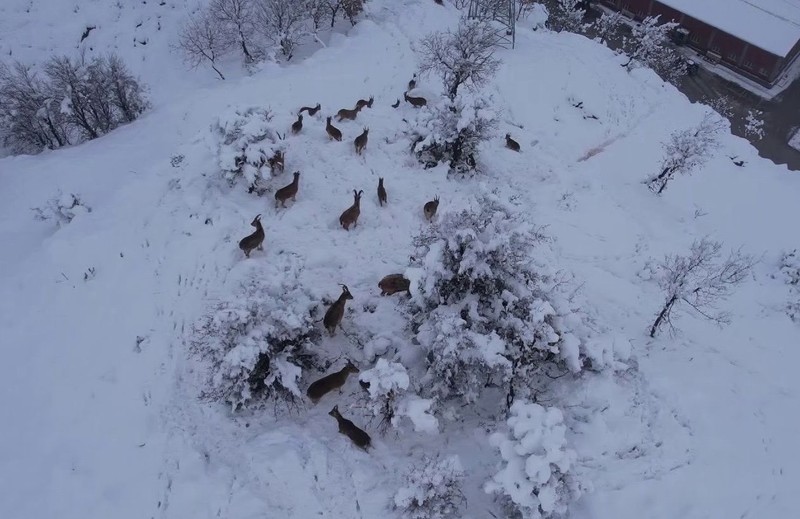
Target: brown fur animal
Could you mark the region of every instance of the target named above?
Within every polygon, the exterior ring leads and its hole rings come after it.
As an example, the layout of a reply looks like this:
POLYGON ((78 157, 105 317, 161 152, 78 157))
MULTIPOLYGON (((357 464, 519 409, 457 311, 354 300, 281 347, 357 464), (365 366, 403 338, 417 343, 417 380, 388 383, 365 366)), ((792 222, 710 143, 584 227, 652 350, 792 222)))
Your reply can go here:
POLYGON ((358 114, 362 107, 357 106, 353 109, 340 109, 337 113, 339 123, 345 119, 351 120, 355 120, 358 114))
POLYGON ((366 432, 358 427, 351 421, 343 417, 338 410, 338 405, 333 407, 333 409, 328 413, 337 420, 340 433, 346 435, 356 446, 365 450, 371 445, 371 438, 366 432))
POLYGON ((506 141, 506 147, 511 150, 513 151, 520 152, 520 146, 518 142, 511 138, 510 134, 507 133, 505 137, 506 141))
POLYGON ((324 395, 336 389, 340 388, 345 384, 349 374, 359 373, 359 369, 348 360, 347 364, 340 370, 325 376, 312 383, 307 390, 307 396, 311 399, 313 403, 317 403, 324 395))
POLYGON ((294 122, 291 127, 291 130, 293 134, 297 134, 302 130, 303 124, 303 115, 299 113, 297 121, 294 122))
POLYGON ((295 201, 299 186, 300 171, 296 171, 293 175, 294 177, 292 182, 288 185, 283 187, 276 191, 275 195, 276 207, 277 208, 280 202, 281 207, 285 207, 285 201, 290 198, 295 201))
POLYGON ((368 127, 364 127, 363 133, 356 137, 354 141, 354 145, 356 153, 360 155, 367 145, 368 141, 368 137, 369 129, 368 127))
POLYGON ((253 249, 263 250, 263 243, 265 236, 264 230, 260 220, 261 215, 259 213, 250 224, 257 229, 253 233, 240 240, 239 247, 244 253, 247 258, 253 249))
POLYGON ((427 105, 427 101, 425 98, 421 97, 408 96, 408 92, 404 92, 404 97, 405 101, 411 103, 415 108, 419 108, 427 105))
POLYGON ((324 316, 323 320, 323 324, 332 337, 334 335, 336 328, 341 326, 341 322, 343 317, 347 300, 352 300, 353 297, 346 285, 342 284, 342 292, 337 300, 329 307, 324 316))
POLYGON ((284 152, 280 150, 276 150, 271 158, 270 157, 267 161, 270 167, 271 174, 274 174, 276 170, 280 172, 284 172, 285 162, 285 157, 284 152))
POLYGON ((330 138, 337 141, 342 141, 342 132, 331 123, 332 117, 328 116, 326 126, 326 131, 330 138))
POLYGON ((370 96, 369 100, 365 100, 361 99, 357 101, 356 106, 356 107, 359 111, 365 107, 370 108, 372 108, 373 103, 374 101, 374 97, 370 96))
POLYGON ((384 277, 378 284, 378 285, 382 292, 381 293, 382 296, 388 295, 392 295, 395 293, 404 291, 410 294, 410 281, 401 274, 391 274, 384 277))
POLYGON ((354 190, 354 203, 341 214, 339 221, 343 228, 349 231, 349 226, 357 227, 357 221, 360 215, 360 200, 364 190, 358 191, 354 190))
POLYGON ((426 203, 423 208, 424 215, 426 219, 430 221, 435 215, 438 209, 439 203, 439 198, 437 195, 433 200, 426 203))
POLYGON ((321 103, 316 103, 318 104, 314 107, 309 107, 305 106, 301 108, 298 112, 298 115, 302 114, 304 111, 308 113, 308 115, 313 117, 321 108, 321 103))
POLYGON ((380 206, 382 206, 387 203, 387 194, 386 190, 384 186, 384 181, 383 177, 380 177, 377 189, 377 194, 380 206))

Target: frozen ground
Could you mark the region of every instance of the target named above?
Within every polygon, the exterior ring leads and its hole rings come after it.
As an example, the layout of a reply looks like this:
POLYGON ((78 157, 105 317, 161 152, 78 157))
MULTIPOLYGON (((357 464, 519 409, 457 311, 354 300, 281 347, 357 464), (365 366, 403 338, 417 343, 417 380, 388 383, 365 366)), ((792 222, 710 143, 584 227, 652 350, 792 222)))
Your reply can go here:
MULTIPOLYGON (((232 297, 241 279, 296 261, 305 265, 303 281, 320 297, 335 297, 344 281, 356 296, 344 327, 396 338, 402 333, 394 299, 379 298, 376 280, 407 265, 411 237, 423 223, 420 205, 438 193, 442 212, 457 210, 482 181, 529 211, 553 238, 560 266, 574 273, 597 317, 634 346, 628 371, 583 377, 565 396, 571 443, 578 452, 580 471, 596 488, 579 502, 572 516, 587 519, 794 517, 798 512, 800 395, 795 369, 800 359, 800 329, 783 313, 790 289, 774 275, 780 251, 798 247, 800 179, 758 156, 746 141, 726 134, 716 155, 695 175, 677 178, 660 199, 641 183, 659 167, 661 142, 673 131, 696 125, 705 112, 647 70, 626 73, 611 51, 576 35, 519 30, 517 50, 498 52, 504 63, 489 88, 503 115, 497 138, 482 151, 489 170, 484 180, 448 181, 442 169, 423 170, 408 156, 402 119, 414 116, 412 107, 390 108, 417 66, 412 44, 424 33, 454 24, 457 12, 426 1, 373 0, 364 22, 303 61, 223 83, 200 71, 186 76, 165 35, 139 71, 146 82, 157 86, 164 70, 172 76, 153 110, 135 123, 81 146, 32 157, 0 159, 0 392, 5 400, 0 428, 0 516, 17 519, 59 518, 382 517, 408 460, 422 453, 459 454, 469 476, 465 485, 469 517, 485 517, 497 505, 480 489, 499 459, 487 441, 488 423, 451 422, 437 434, 404 432, 380 437, 357 405, 358 385, 351 378, 342 395, 290 413, 233 416, 197 399, 197 378, 184 343, 188 331, 216 300, 232 297), (321 102, 324 114, 373 94, 375 106, 362 112, 357 123, 341 123, 345 143, 327 141, 323 120, 307 119, 303 134, 288 139, 287 172, 275 185, 285 184, 290 171, 303 171, 299 198, 285 210, 219 182, 211 124, 236 108, 268 105, 287 128, 298 106, 321 102), (733 314, 733 325, 722 329, 692 316, 682 317, 680 335, 648 339, 646 331, 664 297, 642 273, 651 259, 686 250, 693 239, 707 235, 762 257, 752 276, 723 306, 733 314), (60 228, 34 220, 31 208, 44 205, 58 190, 79 195, 92 210, 60 228), (352 448, 326 413, 335 402, 373 435, 377 447, 369 455, 352 448), (244 261, 236 245, 255 213, 264 213, 266 248, 244 261), (353 188, 365 189, 358 229, 349 234, 338 228, 337 217, 351 202, 353 188), (365 159, 355 157, 350 142, 364 125, 371 127, 365 159), (380 210, 374 195, 378 175, 386 178, 390 205, 380 210), (522 144, 519 156, 502 147, 506 131, 522 144), (744 167, 733 166, 730 155, 745 161, 744 167)), ((31 34, 67 14, 33 1, 40 16, 3 12, 3 48, 35 58, 31 34)), ((366 366, 370 360, 342 334, 320 346, 327 352, 346 351, 366 366)), ((420 92, 435 100, 439 83, 431 77, 420 82, 420 92)), ((180 2, 168 24, 175 24, 187 7, 180 2)), ((52 49, 68 45, 53 32, 52 49)))

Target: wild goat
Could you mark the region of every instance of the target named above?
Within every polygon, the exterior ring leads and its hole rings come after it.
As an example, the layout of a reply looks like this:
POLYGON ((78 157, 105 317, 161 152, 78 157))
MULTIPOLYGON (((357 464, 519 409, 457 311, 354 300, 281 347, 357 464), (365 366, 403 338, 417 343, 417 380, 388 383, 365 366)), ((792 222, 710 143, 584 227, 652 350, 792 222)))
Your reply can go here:
POLYGON ((340 388, 345 384, 349 374, 359 373, 359 369, 348 360, 346 365, 342 369, 338 371, 323 377, 312 383, 307 390, 307 396, 311 399, 313 403, 317 403, 324 395, 336 389, 340 388))
POLYGON ((302 130, 303 124, 303 115, 299 113, 297 121, 294 122, 291 127, 291 130, 293 134, 297 134, 302 130))
POLYGON ((267 161, 270 167, 271 174, 274 174, 277 169, 281 174, 284 170, 285 164, 285 157, 284 152, 280 150, 276 150, 271 158, 270 157, 267 161))
POLYGON ((337 113, 339 123, 345 119, 351 120, 355 120, 358 114, 362 107, 357 106, 353 109, 340 109, 337 113))
POLYGON ((437 195, 433 200, 428 202, 424 204, 423 210, 425 218, 430 221, 435 215, 438 209, 439 202, 439 198, 437 195))
POLYGON ((520 146, 518 142, 511 138, 510 134, 507 133, 505 137, 506 141, 506 146, 507 148, 517 152, 520 152, 520 146))
POLYGON ((332 336, 334 335, 336 328, 341 326, 341 322, 344 314, 347 299, 352 301, 353 297, 346 285, 342 284, 342 292, 337 300, 329 307, 324 316, 323 321, 324 326, 332 336))
POLYGON ((356 104, 356 110, 357 108, 359 110, 365 108, 363 107, 372 108, 374 98, 372 95, 368 100, 359 99, 356 104))
POLYGON ((391 295, 397 292, 407 292, 410 296, 410 280, 406 278, 401 274, 391 274, 384 277, 378 284, 382 296, 391 295))
POLYGON ((298 191, 300 171, 296 171, 293 175, 294 177, 292 183, 277 190, 275 194, 275 205, 277 209, 279 202, 281 207, 285 207, 285 201, 291 198, 294 202, 298 191))
POLYGON ((257 229, 251 234, 242 239, 239 243, 239 247, 244 253, 247 258, 253 249, 263 250, 263 243, 265 236, 264 230, 260 221, 261 216, 259 213, 250 224, 257 229))
POLYGON ((412 78, 408 83, 408 87, 407 91, 409 91, 413 90, 416 86, 416 81, 417 75, 418 74, 414 73, 412 78))
POLYGON ((321 106, 319 102, 315 107, 309 107, 305 106, 303 107, 298 111, 298 115, 302 114, 305 110, 307 112, 309 116, 313 117, 321 108, 321 106))
POLYGON ((331 124, 332 117, 328 116, 326 126, 326 131, 330 138, 337 141, 342 141, 342 134, 340 130, 331 124))
POLYGON ((384 186, 384 181, 383 177, 380 177, 377 189, 378 200, 380 205, 383 206, 383 204, 387 203, 387 194, 386 190, 384 186))
POLYGON ((418 97, 408 96, 407 92, 403 94, 405 101, 411 103, 416 109, 427 105, 427 100, 422 97, 418 97))
POLYGON ((343 417, 338 410, 338 404, 328 413, 337 420, 340 433, 346 435, 356 446, 365 450, 371 445, 371 438, 366 432, 358 427, 351 421, 343 417))
POLYGON ((360 155, 366 146, 368 141, 368 137, 369 129, 368 127, 364 127, 363 133, 356 137, 354 141, 354 145, 356 153, 360 155))
POLYGON ((357 221, 360 215, 360 200, 363 190, 357 192, 354 188, 354 203, 341 214, 339 221, 343 228, 349 231, 349 226, 357 227, 357 221))

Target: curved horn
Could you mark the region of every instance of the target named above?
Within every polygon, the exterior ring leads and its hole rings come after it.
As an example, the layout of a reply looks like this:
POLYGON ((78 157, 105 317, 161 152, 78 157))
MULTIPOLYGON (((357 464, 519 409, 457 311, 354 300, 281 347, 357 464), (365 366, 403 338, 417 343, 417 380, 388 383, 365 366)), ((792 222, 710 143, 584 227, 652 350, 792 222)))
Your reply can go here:
POLYGON ((260 219, 261 215, 262 214, 258 214, 255 218, 256 220, 260 219))

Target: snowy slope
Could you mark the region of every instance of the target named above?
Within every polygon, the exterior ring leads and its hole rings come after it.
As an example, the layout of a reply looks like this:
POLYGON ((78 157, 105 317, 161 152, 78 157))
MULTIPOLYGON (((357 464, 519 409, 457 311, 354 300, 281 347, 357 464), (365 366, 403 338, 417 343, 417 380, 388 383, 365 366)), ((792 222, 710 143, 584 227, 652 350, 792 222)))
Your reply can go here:
MULTIPOLYGON (((390 108, 417 66, 412 44, 424 33, 455 24, 457 12, 426 1, 373 0, 365 21, 304 61, 288 67, 272 66, 254 76, 197 88, 180 79, 169 84, 175 95, 135 123, 81 146, 35 156, 0 159, 0 340, 0 390, 5 399, 0 430, 0 516, 12 518, 269 517, 382 517, 408 460, 423 453, 459 454, 467 472, 468 516, 485 517, 495 504, 480 488, 499 460, 487 441, 487 424, 453 422, 436 435, 408 432, 379 436, 357 405, 358 385, 351 379, 337 403, 372 433, 376 446, 370 455, 353 449, 326 414, 335 399, 289 413, 232 416, 197 399, 198 376, 184 344, 188 331, 215 301, 235 296, 239 282, 253 275, 275 276, 289 263, 303 264, 302 281, 320 300, 337 296, 339 282, 347 283, 355 297, 345 321, 346 329, 397 337, 404 322, 395 313, 396 299, 378 297, 377 279, 407 266, 412 236, 422 225, 421 204, 439 194, 442 212, 460 209, 483 181, 528 210, 554 238, 559 260, 583 285, 583 294, 601 320, 632 342, 635 361, 627 372, 583 377, 569 395, 571 439, 584 473, 596 489, 579 502, 575 518, 791 517, 800 507, 797 472, 800 392, 793 368, 800 359, 800 330, 783 312, 789 289, 772 276, 780 250, 797 248, 800 180, 761 158, 744 140, 726 135, 721 149, 699 173, 679 179, 658 199, 641 182, 659 167, 661 140, 698 122, 705 112, 648 71, 625 72, 612 52, 579 36, 518 30, 518 49, 498 51, 504 63, 489 89, 504 113, 497 138, 482 151, 490 172, 484 180, 449 182, 443 169, 423 170, 408 155, 402 120, 416 115, 410 105, 390 108), (289 171, 302 170, 300 195, 288 209, 276 211, 271 203, 220 183, 212 123, 237 108, 268 105, 287 129, 298 106, 321 102, 324 115, 371 94, 376 102, 353 123, 341 123, 344 143, 328 142, 323 119, 307 118, 303 134, 288 139, 287 172, 274 185, 288 184, 289 171), (649 259, 686 250, 694 238, 707 235, 764 257, 752 276, 725 305, 735 318, 724 330, 690 316, 680 320, 681 335, 649 340, 646 330, 663 299, 656 286, 641 275, 649 259), (93 210, 61 228, 34 220, 30 208, 43 205, 58 189, 79 194, 93 210), (236 245, 256 213, 264 213, 266 248, 244 261, 236 245), (337 216, 350 204, 354 187, 365 191, 358 229, 348 234, 338 227, 337 216), (371 128, 365 159, 354 156, 351 142, 365 124, 371 128), (390 205, 380 210, 374 195, 378 175, 386 178, 390 205), (519 155, 504 149, 502 137, 509 130, 523 146, 519 155), (732 165, 730 155, 746 161, 744 168, 732 165)), ((366 365, 371 360, 343 334, 320 345, 331 358, 343 351, 366 365)), ((153 53, 155 70, 182 75, 177 56, 153 53)), ((421 81, 420 92, 433 100, 440 89, 434 77, 421 81)))

